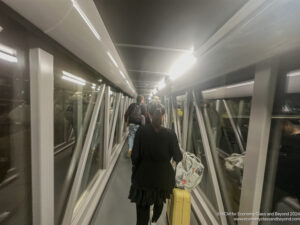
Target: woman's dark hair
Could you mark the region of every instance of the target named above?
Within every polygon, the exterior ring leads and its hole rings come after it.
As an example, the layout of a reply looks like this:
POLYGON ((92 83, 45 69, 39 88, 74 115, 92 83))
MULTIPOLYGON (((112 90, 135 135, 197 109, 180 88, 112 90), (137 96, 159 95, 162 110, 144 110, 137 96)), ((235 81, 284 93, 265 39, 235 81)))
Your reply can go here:
POLYGON ((161 127, 162 117, 165 113, 165 108, 160 102, 156 101, 153 101, 149 103, 148 107, 148 111, 149 113, 152 117, 152 125, 155 129, 156 130, 160 130, 161 127))

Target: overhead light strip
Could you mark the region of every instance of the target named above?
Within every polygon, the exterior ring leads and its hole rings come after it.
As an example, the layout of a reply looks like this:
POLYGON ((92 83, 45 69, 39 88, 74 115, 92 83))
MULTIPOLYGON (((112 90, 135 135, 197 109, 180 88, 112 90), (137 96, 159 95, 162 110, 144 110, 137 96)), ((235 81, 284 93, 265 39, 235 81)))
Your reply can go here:
POLYGON ((8 54, 12 56, 16 56, 17 55, 17 51, 16 50, 9 47, 0 43, 0 51, 1 51, 8 54))
POLYGON ((75 0, 72 0, 72 2, 74 7, 78 12, 81 16, 92 32, 98 40, 101 40, 101 37, 92 24, 86 15, 75 0))
POLYGON ((126 78, 123 72, 120 70, 120 73, 124 79, 126 78))
POLYGON ((217 89, 210 89, 208 90, 202 91, 203 94, 215 92, 217 89))
POLYGON ((17 57, 9 55, 9 54, 4 53, 0 51, 0 58, 6 61, 14 63, 17 63, 18 61, 17 57))
POLYGON ((84 83, 79 81, 71 78, 67 76, 62 76, 62 79, 69 81, 73 83, 75 83, 83 86, 86 84, 84 83))
POLYGON ((117 68, 119 67, 117 63, 113 57, 110 52, 107 52, 107 54, 113 63, 117 68))
POLYGON ((85 80, 70 73, 65 71, 62 71, 63 74, 62 79, 78 84, 83 86, 87 83, 86 82, 85 80))
POLYGON ((288 73, 287 76, 290 77, 299 76, 300 74, 300 70, 296 70, 298 71, 293 71, 288 73))
POLYGON ((254 84, 254 81, 248 81, 250 82, 246 82, 233 85, 228 86, 225 88, 233 88, 245 86, 249 85, 254 84))
POLYGON ((87 82, 83 79, 68 72, 64 71, 63 70, 63 74, 74 79, 84 83, 85 83, 87 82))

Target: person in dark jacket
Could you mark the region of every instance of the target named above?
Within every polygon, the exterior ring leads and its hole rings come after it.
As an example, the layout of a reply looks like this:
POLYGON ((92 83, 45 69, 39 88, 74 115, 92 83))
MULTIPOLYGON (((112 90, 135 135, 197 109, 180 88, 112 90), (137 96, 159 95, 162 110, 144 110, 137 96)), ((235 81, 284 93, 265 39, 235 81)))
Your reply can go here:
POLYGON ((160 126, 165 115, 165 109, 163 105, 156 101, 154 101, 149 104, 148 108, 151 120, 151 124, 138 129, 134 142, 131 158, 133 166, 132 171, 132 184, 130 189, 129 198, 132 202, 136 203, 137 217, 137 225, 146 225, 149 223, 150 215, 150 206, 154 204, 152 223, 153 225, 157 221, 161 214, 164 203, 170 196, 175 185, 175 173, 170 162, 172 158, 177 163, 182 160, 182 154, 179 147, 176 134, 170 129, 165 128, 160 126))
POLYGON ((128 126, 129 126, 128 145, 129 145, 128 156, 129 157, 131 156, 135 135, 135 134, 139 127, 140 126, 145 124, 145 119, 147 116, 147 110, 145 105, 144 104, 144 97, 140 95, 138 97, 137 95, 136 103, 132 103, 128 108, 126 111, 125 116, 125 120, 128 126))

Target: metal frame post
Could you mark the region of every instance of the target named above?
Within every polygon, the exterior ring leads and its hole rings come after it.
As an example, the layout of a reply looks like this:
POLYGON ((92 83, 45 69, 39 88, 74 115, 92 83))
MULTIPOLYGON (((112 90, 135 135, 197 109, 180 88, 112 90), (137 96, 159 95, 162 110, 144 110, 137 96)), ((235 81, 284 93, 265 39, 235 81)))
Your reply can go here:
POLYGON ((171 98, 171 104, 173 119, 175 131, 176 135, 177 134, 179 145, 182 146, 181 138, 180 127, 178 127, 179 125, 178 120, 178 116, 177 111, 175 106, 176 100, 176 96, 175 99, 172 97, 171 98))
POLYGON ((187 146, 187 137, 188 133, 189 117, 189 108, 190 110, 189 104, 190 106, 189 94, 187 91, 185 94, 184 109, 183 113, 184 113, 182 134, 182 148, 186 150, 187 146))
POLYGON ((33 225, 54 225, 54 83, 53 56, 46 52, 40 49, 30 49, 30 91, 31 123, 31 140, 32 192, 32 218, 33 225))
MULTIPOLYGON (((112 120, 113 120, 112 125, 110 132, 109 148, 110 154, 111 152, 112 153, 113 145, 114 136, 116 125, 117 120, 120 106, 121 94, 122 93, 118 93, 116 96, 116 105, 114 110, 114 114, 112 120)), ((110 156, 111 159, 112 155, 112 154, 110 156)))
MULTIPOLYGON (((193 115, 195 108, 194 110, 194 106, 195 105, 191 104, 189 106, 189 117, 188 122, 187 139, 187 145, 186 147, 187 151, 191 151, 192 149, 192 140, 193 124, 193 117, 194 113, 193 115)), ((192 103, 191 98, 191 94, 190 97, 190 103, 192 103)))
MULTIPOLYGON (((201 110, 198 102, 197 101, 195 93, 193 91, 193 103, 195 107, 196 112, 199 126, 202 139, 203 143, 203 145, 206 157, 208 166, 209 166, 209 170, 212 177, 212 180, 214 188, 215 195, 216 197, 219 210, 220 213, 225 212, 219 184, 215 168, 210 146, 209 141, 209 139, 206 131, 205 124, 201 110)), ((220 214, 220 218, 221 222, 222 225, 227 225, 227 223, 226 216, 220 214)))
MULTIPOLYGON (((263 187, 269 139, 270 129, 272 117, 273 104, 275 92, 277 76, 277 70, 276 65, 269 62, 263 63, 257 66, 256 70, 252 102, 249 125, 248 137, 244 167, 244 172, 241 195, 240 206, 240 212, 259 212, 260 210, 263 187)), ((249 221, 240 221, 238 225, 258 225, 258 220, 251 220, 249 221)))
POLYGON ((123 132, 124 120, 125 104, 125 99, 123 95, 121 93, 121 100, 120 105, 119 118, 118 116, 119 123, 117 135, 117 143, 120 143, 122 139, 123 134, 122 130, 123 132))
POLYGON ((103 160, 104 160, 103 164, 105 169, 108 168, 110 159, 109 140, 109 119, 110 97, 110 88, 108 85, 105 91, 105 98, 104 112, 105 110, 104 119, 104 156, 103 160))

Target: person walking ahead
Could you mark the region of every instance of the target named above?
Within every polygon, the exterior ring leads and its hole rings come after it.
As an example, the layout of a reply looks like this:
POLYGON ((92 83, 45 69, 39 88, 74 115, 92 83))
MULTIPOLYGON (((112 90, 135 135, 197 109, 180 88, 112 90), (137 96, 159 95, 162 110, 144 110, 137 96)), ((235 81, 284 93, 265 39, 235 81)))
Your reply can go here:
POLYGON ((132 171, 132 182, 129 195, 129 199, 136 204, 137 216, 137 225, 148 225, 150 218, 150 206, 154 205, 153 211, 152 224, 155 224, 159 218, 163 209, 164 202, 169 198, 175 185, 175 173, 171 165, 170 160, 172 159, 177 162, 182 161, 182 154, 179 147, 176 134, 171 130, 160 126, 165 115, 165 109, 163 105, 158 102, 153 101, 148 105, 148 109, 151 121, 151 124, 144 127, 140 127, 137 131, 132 152, 131 158, 133 166, 132 171))
POLYGON ((147 115, 147 112, 146 107, 144 104, 144 97, 139 95, 138 97, 137 95, 136 103, 132 103, 128 108, 125 114, 125 120, 129 126, 129 130, 128 143, 129 144, 128 157, 130 157, 132 151, 135 134, 138 129, 140 125, 144 125, 145 123, 145 119, 147 115))

